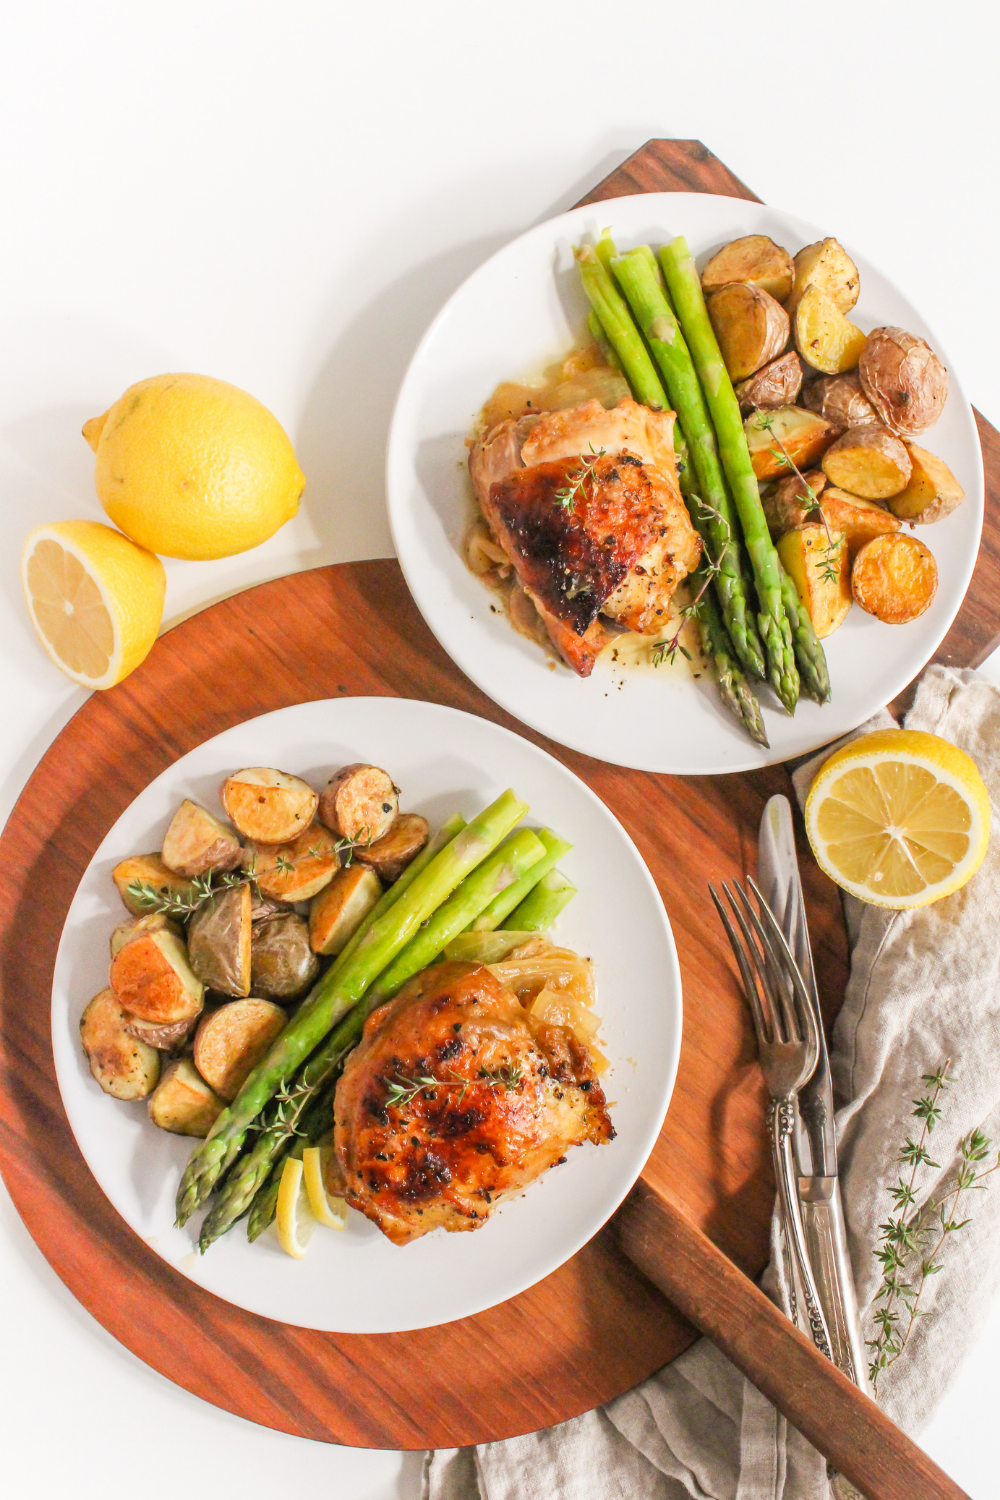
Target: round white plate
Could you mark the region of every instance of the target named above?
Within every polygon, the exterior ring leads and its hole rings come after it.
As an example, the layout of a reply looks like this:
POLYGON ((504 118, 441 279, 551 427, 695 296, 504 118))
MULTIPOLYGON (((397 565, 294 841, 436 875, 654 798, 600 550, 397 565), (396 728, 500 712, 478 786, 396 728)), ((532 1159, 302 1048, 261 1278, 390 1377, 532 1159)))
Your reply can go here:
POLYGON ((56 1073, 71 1128, 95 1178, 123 1218, 161 1257, 197 1284, 253 1313, 319 1330, 378 1334, 430 1326, 476 1313, 526 1289, 571 1257, 609 1218, 637 1177, 662 1126, 677 1070, 682 1020, 680 975, 670 927, 659 894, 633 842, 601 801, 559 762, 516 735, 474 716, 431 704, 384 697, 306 703, 254 719, 210 740, 176 762, 146 788, 112 827, 83 877, 67 916, 54 972, 52 1022, 56 1073), (352 1213, 345 1233, 317 1228, 305 1261, 295 1262, 282 1252, 272 1229, 251 1246, 241 1222, 202 1257, 196 1250, 199 1215, 182 1231, 173 1227, 173 1206, 180 1175, 194 1142, 154 1128, 142 1103, 126 1104, 104 1095, 90 1076, 77 1028, 84 1005, 107 983, 109 935, 124 913, 109 873, 119 859, 158 848, 177 802, 188 796, 223 816, 216 792, 225 776, 243 765, 274 765, 304 777, 320 789, 334 768, 361 758, 386 766, 403 790, 403 808, 423 812, 435 828, 456 810, 469 818, 510 785, 531 806, 527 824, 553 826, 575 845, 560 865, 580 891, 558 922, 558 937, 595 959, 602 1028, 612 1066, 604 1080, 618 1137, 607 1147, 582 1146, 474 1233, 431 1234, 403 1248, 395 1247, 360 1214, 352 1213))
POLYGON ((789 718, 766 688, 760 693, 771 750, 756 747, 720 703, 713 680, 676 670, 620 671, 604 657, 585 681, 560 664, 554 671, 543 649, 516 634, 503 614, 491 611, 492 593, 467 569, 460 553, 471 504, 465 441, 477 411, 500 381, 532 374, 568 350, 582 335, 588 308, 573 260, 572 246, 610 226, 620 250, 684 234, 700 265, 729 239, 749 233, 767 233, 792 252, 830 232, 763 205, 709 194, 635 195, 579 208, 530 230, 491 258, 458 289, 431 326, 414 356, 399 393, 388 444, 387 493, 394 542, 409 588, 430 628, 458 666, 485 692, 518 718, 560 743, 605 761, 657 772, 699 774, 745 770, 803 754, 846 733, 890 701, 930 658, 957 612, 972 575, 982 524, 984 488, 980 450, 972 412, 942 346, 903 295, 849 245, 860 272, 861 297, 851 316, 863 330, 892 323, 926 338, 949 368, 949 396, 942 418, 923 442, 948 463, 966 492, 965 502, 947 519, 917 532, 934 553, 941 577, 936 598, 924 616, 906 626, 888 627, 854 607, 839 630, 825 642, 834 700, 823 708, 804 700, 789 718))

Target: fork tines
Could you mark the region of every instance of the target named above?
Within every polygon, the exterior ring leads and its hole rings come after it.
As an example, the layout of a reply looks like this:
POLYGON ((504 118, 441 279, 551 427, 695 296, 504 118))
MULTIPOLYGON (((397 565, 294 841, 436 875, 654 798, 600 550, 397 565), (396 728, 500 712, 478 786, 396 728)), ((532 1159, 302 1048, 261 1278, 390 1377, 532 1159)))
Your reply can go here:
POLYGON ((740 882, 722 883, 722 889, 739 929, 738 934, 715 888, 710 884, 709 890, 736 957, 760 1042, 765 1045, 807 1041, 816 1034, 808 993, 784 935, 754 881, 749 877, 747 883, 760 908, 756 911, 740 882))

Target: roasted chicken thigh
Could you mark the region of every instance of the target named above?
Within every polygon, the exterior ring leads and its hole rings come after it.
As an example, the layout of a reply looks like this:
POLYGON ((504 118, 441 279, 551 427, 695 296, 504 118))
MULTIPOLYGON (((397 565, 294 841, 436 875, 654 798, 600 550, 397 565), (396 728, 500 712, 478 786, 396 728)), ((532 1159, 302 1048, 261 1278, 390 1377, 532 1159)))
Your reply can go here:
POLYGON ((366 1020, 363 1039, 347 1061, 335 1098, 335 1151, 347 1201, 374 1222, 394 1244, 402 1245, 441 1226, 449 1232, 478 1229, 502 1200, 518 1194, 580 1142, 606 1143, 615 1136, 603 1094, 585 1049, 565 1027, 533 1024, 518 1000, 481 964, 446 962, 427 969, 366 1020))
POLYGON ((677 586, 697 564, 701 548, 677 485, 672 412, 655 412, 627 398, 608 411, 595 399, 573 409, 502 422, 472 447, 469 472, 486 521, 540 615, 560 656, 582 676, 589 675, 607 636, 600 622, 601 615, 642 634, 656 634, 668 620, 668 603, 677 586))

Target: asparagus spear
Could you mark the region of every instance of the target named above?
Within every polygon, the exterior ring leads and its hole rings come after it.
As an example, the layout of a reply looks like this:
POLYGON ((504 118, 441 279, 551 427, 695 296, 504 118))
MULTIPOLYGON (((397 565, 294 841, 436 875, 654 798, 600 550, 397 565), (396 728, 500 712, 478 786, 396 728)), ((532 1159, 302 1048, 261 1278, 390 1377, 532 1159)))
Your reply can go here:
POLYGON ((524 899, 513 910, 503 925, 506 929, 521 932, 540 932, 548 929, 577 892, 577 888, 558 870, 553 869, 544 876, 524 899))
POLYGON ((715 587, 732 644, 747 669, 763 679, 766 669, 762 649, 746 603, 740 567, 738 528, 725 483, 715 435, 688 347, 661 284, 655 258, 647 245, 612 260, 612 270, 663 375, 669 397, 686 441, 700 493, 688 497, 689 510, 705 545, 714 574, 715 587))
POLYGON ((636 400, 654 410, 667 409, 667 399, 653 364, 626 305, 594 247, 582 246, 575 251, 584 291, 621 363, 622 368, 636 400))
POLYGON ((831 687, 824 649, 814 630, 808 611, 802 604, 795 584, 784 568, 779 557, 778 564, 784 606, 791 628, 797 661, 804 691, 819 704, 830 702, 831 687))
POLYGON ((680 236, 660 250, 660 259, 676 315, 691 352, 715 428, 722 463, 742 526, 745 544, 753 567, 759 606, 758 623, 768 662, 768 678, 785 707, 792 713, 799 694, 799 676, 795 661, 791 630, 784 608, 776 554, 763 513, 737 401, 708 316, 698 274, 684 238, 680 236))
POLYGON ((336 1075, 347 1051, 359 1040, 365 1019, 377 1006, 395 995, 410 978, 435 960, 451 938, 464 929, 497 892, 516 882, 526 869, 544 859, 544 846, 530 829, 513 834, 470 873, 418 931, 370 987, 361 1003, 330 1033, 308 1061, 296 1081, 281 1100, 273 1123, 263 1130, 251 1150, 235 1164, 203 1224, 198 1242, 202 1253, 244 1213, 269 1174, 278 1150, 297 1130, 300 1119, 319 1089, 325 1089, 336 1075))
POLYGON ((248 1126, 339 1020, 359 1000, 372 983, 470 871, 483 861, 528 809, 509 789, 437 853, 387 911, 370 925, 344 966, 332 968, 323 975, 261 1064, 252 1071, 234 1101, 220 1113, 209 1136, 194 1149, 182 1177, 175 1206, 179 1226, 208 1198, 221 1174, 232 1164, 242 1145, 248 1126))
POLYGON ((526 874, 491 901, 471 925, 472 931, 493 931, 502 924, 509 927, 510 923, 505 920, 530 892, 554 867, 558 860, 571 850, 572 845, 547 828, 537 830, 537 836, 545 850, 545 856, 528 870, 526 874))
POLYGON ((318 1144, 333 1124, 334 1083, 325 1090, 304 1114, 298 1134, 285 1137, 277 1147, 269 1176, 263 1186, 252 1201, 247 1227, 248 1239, 252 1242, 268 1227, 275 1217, 283 1163, 289 1156, 301 1159, 306 1147, 318 1144))
POLYGON ((616 352, 611 345, 595 312, 592 309, 588 316, 587 322, 588 330, 594 343, 598 346, 605 364, 621 372, 621 363, 616 352))
POLYGON ((703 655, 713 662, 720 694, 727 707, 745 726, 751 737, 760 744, 768 748, 768 741, 758 702, 732 653, 731 645, 711 590, 705 589, 698 600, 695 609, 703 655))

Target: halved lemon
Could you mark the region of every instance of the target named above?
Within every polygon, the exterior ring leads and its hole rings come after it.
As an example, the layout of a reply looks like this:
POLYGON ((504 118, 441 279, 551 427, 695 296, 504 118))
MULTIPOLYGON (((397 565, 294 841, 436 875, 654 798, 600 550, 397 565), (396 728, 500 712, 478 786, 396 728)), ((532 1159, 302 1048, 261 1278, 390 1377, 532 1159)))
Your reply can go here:
POLYGON ((35 527, 25 540, 21 564, 22 584, 31 620, 45 650, 60 669, 86 688, 105 689, 122 680, 148 655, 161 624, 166 582, 164 567, 160 559, 101 522, 67 521, 35 527))
POLYGON ((952 893, 966 883, 984 859, 990 832, 990 798, 976 765, 967 754, 940 737, 920 731, 888 729, 867 734, 838 750, 824 763, 811 786, 805 809, 806 830, 819 865, 843 889, 871 904, 898 909, 924 906, 952 893))
POLYGON ((279 1240, 283 1249, 293 1258, 303 1259, 317 1222, 310 1206, 309 1197, 304 1181, 303 1161, 294 1157, 288 1157, 285 1162, 280 1183, 276 1211, 276 1221, 279 1240))
POLYGON ((303 1153, 303 1175, 311 1211, 318 1222, 333 1229, 342 1230, 348 1226, 348 1207, 345 1199, 328 1191, 329 1167, 333 1158, 333 1148, 329 1146, 306 1147, 303 1153))

